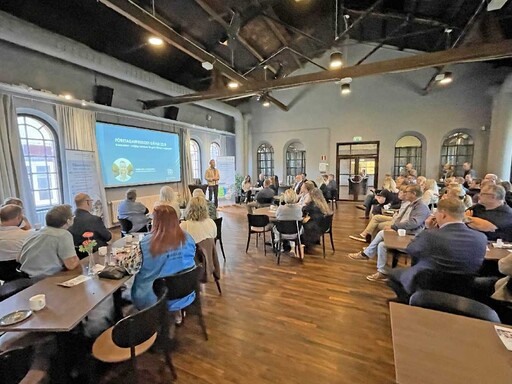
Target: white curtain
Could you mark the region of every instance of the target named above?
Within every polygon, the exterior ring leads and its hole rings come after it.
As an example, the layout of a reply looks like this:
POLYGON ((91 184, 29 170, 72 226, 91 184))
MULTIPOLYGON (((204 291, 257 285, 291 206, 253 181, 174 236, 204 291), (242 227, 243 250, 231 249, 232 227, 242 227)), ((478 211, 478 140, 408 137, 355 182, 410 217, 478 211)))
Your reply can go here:
POLYGON ((24 208, 25 214, 31 222, 35 223, 37 219, 34 198, 30 186, 27 170, 25 166, 17 122, 16 110, 13 104, 12 96, 4 94, 0 94, 0 198, 0 204, 6 197, 19 197, 24 203, 24 208))
POLYGON ((64 133, 65 143, 65 148, 70 149, 88 151, 95 151, 95 139, 94 135, 95 123, 96 121, 94 112, 62 105, 56 105, 56 110, 57 120, 64 133))
POLYGON ((188 129, 182 129, 181 141, 181 145, 183 150, 183 161, 182 168, 183 172, 182 179, 183 179, 182 184, 184 189, 183 194, 184 198, 188 201, 191 196, 188 186, 189 184, 193 184, 192 166, 191 162, 190 143, 190 134, 188 129))

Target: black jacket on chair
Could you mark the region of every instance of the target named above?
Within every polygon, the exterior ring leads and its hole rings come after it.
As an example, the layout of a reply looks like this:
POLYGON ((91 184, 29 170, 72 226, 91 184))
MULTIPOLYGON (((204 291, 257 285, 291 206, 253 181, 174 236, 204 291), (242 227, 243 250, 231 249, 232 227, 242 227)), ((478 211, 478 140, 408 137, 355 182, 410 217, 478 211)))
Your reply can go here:
POLYGON ((86 210, 80 209, 75 210, 75 217, 73 225, 69 229, 73 237, 74 244, 77 248, 86 239, 82 237, 84 232, 94 232, 93 238, 98 243, 94 250, 97 251, 97 248, 107 245, 107 243, 112 237, 111 233, 105 226, 101 218, 92 214, 86 210))

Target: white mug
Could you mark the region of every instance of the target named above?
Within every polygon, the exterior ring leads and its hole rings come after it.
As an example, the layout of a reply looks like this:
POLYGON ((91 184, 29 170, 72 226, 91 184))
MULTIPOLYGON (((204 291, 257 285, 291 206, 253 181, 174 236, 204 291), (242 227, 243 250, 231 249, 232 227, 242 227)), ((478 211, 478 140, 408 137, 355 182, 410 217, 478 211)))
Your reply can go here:
POLYGON ((38 311, 42 309, 46 306, 46 301, 45 294, 37 294, 39 295, 32 296, 29 300, 29 305, 30 309, 34 311, 38 311))
POLYGON ((98 252, 100 256, 103 256, 107 255, 108 250, 107 246, 103 246, 98 248, 98 252))
POLYGON ((128 234, 125 236, 125 240, 126 244, 130 244, 131 243, 133 239, 133 235, 129 234, 128 234))
POLYGON ((397 231, 399 236, 406 236, 406 230, 404 229, 398 229, 397 231))
POLYGON ((495 244, 495 248, 503 248, 503 241, 500 237, 500 239, 497 239, 495 244))

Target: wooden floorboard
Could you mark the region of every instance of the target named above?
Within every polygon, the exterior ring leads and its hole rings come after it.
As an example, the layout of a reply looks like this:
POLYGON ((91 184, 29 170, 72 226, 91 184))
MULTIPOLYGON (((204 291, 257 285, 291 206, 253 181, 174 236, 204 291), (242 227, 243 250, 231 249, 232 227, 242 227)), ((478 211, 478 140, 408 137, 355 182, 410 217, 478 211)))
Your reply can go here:
MULTIPOLYGON (((224 207, 220 214, 223 218, 223 238, 227 261, 222 262, 222 296, 218 295, 214 284, 210 283, 205 287, 203 306, 209 337, 209 341, 203 341, 196 317, 187 317, 183 326, 177 329, 178 348, 173 357, 180 383, 370 383, 395 383, 389 311, 386 299, 395 296, 384 283, 368 282, 365 276, 376 271, 375 261, 353 261, 345 257, 347 253, 360 250, 364 244, 349 239, 347 235, 358 233, 364 228, 366 221, 358 218, 362 213, 351 203, 339 203, 333 221, 336 254, 331 254, 329 241, 326 245, 327 257, 323 259, 321 246, 313 255, 307 255, 303 264, 285 255, 278 267, 270 247, 264 256, 262 240, 257 249, 253 240, 246 254, 247 228, 245 206, 224 207)), ((141 366, 148 370, 160 368, 158 355, 146 354, 141 360, 141 366)))

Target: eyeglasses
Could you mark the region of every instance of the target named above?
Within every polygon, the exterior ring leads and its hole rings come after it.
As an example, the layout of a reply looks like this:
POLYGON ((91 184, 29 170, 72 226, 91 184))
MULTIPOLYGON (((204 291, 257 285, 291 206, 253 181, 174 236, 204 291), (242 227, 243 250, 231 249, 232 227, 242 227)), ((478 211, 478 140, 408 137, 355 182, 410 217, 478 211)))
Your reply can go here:
POLYGON ((487 196, 493 197, 497 196, 493 193, 486 193, 480 192, 481 193, 478 195, 482 196, 487 196))

